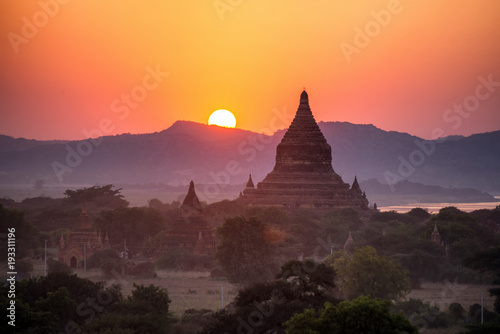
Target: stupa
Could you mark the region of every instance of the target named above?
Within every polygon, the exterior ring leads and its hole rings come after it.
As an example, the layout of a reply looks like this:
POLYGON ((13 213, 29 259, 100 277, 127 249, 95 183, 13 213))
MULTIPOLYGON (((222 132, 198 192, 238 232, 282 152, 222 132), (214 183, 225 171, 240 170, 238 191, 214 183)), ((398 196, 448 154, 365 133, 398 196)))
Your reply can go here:
POLYGON ((86 203, 84 202, 77 226, 75 229, 71 230, 66 237, 66 241, 61 234, 60 240, 58 256, 59 261, 63 262, 72 268, 81 268, 86 256, 88 258, 97 251, 110 248, 109 239, 107 233, 104 236, 99 232, 94 231, 92 222, 86 208, 86 203))
POLYGON ((356 177, 351 188, 332 168, 332 154, 331 149, 315 120, 310 108, 308 95, 305 90, 301 93, 299 107, 291 124, 277 148, 276 153, 276 160, 274 168, 255 188, 251 177, 242 194, 238 200, 248 205, 263 206, 280 206, 288 209, 300 207, 309 208, 324 208, 328 209, 345 208, 354 208, 359 210, 368 211, 368 200, 360 188, 356 177))
POLYGON ((176 250, 184 250, 197 255, 212 255, 215 251, 217 240, 214 232, 203 216, 203 208, 196 194, 193 181, 191 181, 189 187, 188 192, 180 208, 179 216, 170 229, 166 231, 160 243, 160 246, 154 255, 158 257, 164 253, 176 250))

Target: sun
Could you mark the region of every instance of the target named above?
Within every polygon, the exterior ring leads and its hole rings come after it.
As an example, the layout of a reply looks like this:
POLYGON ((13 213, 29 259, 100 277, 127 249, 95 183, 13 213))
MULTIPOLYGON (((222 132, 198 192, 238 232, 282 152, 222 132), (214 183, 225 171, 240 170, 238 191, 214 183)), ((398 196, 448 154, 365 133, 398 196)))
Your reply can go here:
POLYGON ((236 119, 234 115, 229 111, 224 109, 220 109, 215 111, 210 115, 208 122, 208 125, 216 125, 218 126, 231 128, 235 128, 236 124, 236 119))

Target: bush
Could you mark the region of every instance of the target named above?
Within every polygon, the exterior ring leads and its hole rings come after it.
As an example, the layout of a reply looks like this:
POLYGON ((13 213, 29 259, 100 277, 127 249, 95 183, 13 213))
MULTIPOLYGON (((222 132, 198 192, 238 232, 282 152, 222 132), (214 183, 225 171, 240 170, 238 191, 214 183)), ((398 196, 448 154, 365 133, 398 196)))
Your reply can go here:
POLYGON ((72 273, 72 269, 65 263, 64 263, 51 258, 47 260, 48 273, 51 273, 68 274, 68 275, 72 273))
POLYGON ((156 262, 157 268, 161 269, 180 270, 184 271, 197 270, 210 270, 214 261, 212 256, 206 255, 196 255, 184 250, 175 250, 170 252, 164 253, 156 262))
POLYGON ((145 262, 137 265, 128 270, 127 274, 134 276, 143 278, 147 278, 156 277, 155 268, 154 269, 154 264, 150 262, 145 262))
POLYGON ((109 260, 101 265, 102 275, 104 279, 107 279, 116 278, 116 276, 121 276, 122 268, 123 267, 120 261, 118 260, 109 260))
MULTIPOLYGON (((480 323, 481 321, 481 305, 476 303, 470 306, 468 315, 473 323, 474 322, 480 323)), ((493 322, 496 318, 496 314, 495 313, 490 311, 486 308, 484 308, 483 311, 483 319, 485 323, 493 322)))
POLYGON ((119 258, 118 252, 112 249, 104 249, 106 250, 101 250, 96 252, 89 257, 87 261, 87 269, 96 268, 98 268, 102 266, 105 262, 112 260, 118 260, 119 258))
POLYGON ((430 303, 424 303, 423 300, 410 298, 409 300, 397 302, 392 306, 392 311, 398 313, 403 313, 412 323, 412 324, 421 328, 445 328, 450 326, 452 322, 449 315, 439 310, 439 308, 430 305, 430 303))

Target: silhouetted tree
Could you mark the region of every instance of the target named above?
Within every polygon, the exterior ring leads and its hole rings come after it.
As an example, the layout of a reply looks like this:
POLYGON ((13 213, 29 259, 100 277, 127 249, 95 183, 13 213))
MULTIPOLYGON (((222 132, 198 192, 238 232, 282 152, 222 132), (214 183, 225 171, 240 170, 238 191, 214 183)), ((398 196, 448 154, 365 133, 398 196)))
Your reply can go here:
POLYGON ((290 261, 283 266, 275 281, 263 283, 257 283, 240 290, 233 303, 229 306, 213 315, 213 320, 205 326, 201 334, 242 333, 284 333, 283 323, 295 314, 301 312, 307 308, 318 308, 326 302, 337 303, 338 301, 334 298, 332 288, 333 288, 334 272, 331 267, 309 260, 302 261, 290 261))
POLYGON ((216 257, 227 274, 229 279, 234 282, 251 282, 264 281, 272 278, 273 274, 276 270, 273 257, 274 249, 272 245, 266 238, 266 230, 268 226, 262 222, 254 218, 246 219, 242 216, 228 219, 217 229, 217 233, 221 240, 216 251, 216 257))
POLYGON ((99 206, 108 207, 110 208, 125 207, 129 204, 120 193, 123 188, 115 189, 111 189, 115 186, 113 184, 109 184, 104 186, 95 186, 74 190, 67 189, 64 193, 66 196, 66 198, 70 203, 79 204, 85 201, 90 202, 95 202, 99 206))
POLYGON ((348 299, 353 299, 362 295, 369 295, 376 298, 387 299, 396 299, 404 297, 411 289, 408 271, 404 270, 401 265, 390 258, 385 256, 378 255, 374 248, 367 246, 366 247, 355 249, 353 255, 342 253, 340 257, 334 260, 333 266, 337 275, 339 288, 343 291, 348 299))
POLYGON ((403 333, 414 334, 418 334, 418 328, 414 327, 402 314, 391 314, 390 309, 391 302, 362 296, 350 302, 344 301, 335 306, 330 303, 326 303, 324 309, 321 310, 319 316, 314 309, 307 309, 302 313, 294 315, 290 320, 285 323, 287 334, 356 334, 360 333, 371 334, 398 334, 403 333))

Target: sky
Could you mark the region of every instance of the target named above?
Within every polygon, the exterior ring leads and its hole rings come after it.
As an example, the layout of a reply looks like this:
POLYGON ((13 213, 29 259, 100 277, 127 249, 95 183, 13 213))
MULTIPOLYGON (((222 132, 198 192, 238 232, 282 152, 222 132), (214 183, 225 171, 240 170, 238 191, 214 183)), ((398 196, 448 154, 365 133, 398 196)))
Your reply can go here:
POLYGON ((288 127, 299 102, 299 96, 304 87, 309 95, 310 105, 317 121, 343 121, 361 124, 373 124, 383 130, 405 132, 425 138, 500 130, 500 1, 431 0, 352 0, 348 1, 262 0, 136 1, 114 0, 19 0, 0 2, 0 34, 0 134, 42 140, 83 138, 124 133, 150 133, 164 130, 178 120, 206 123, 211 113, 218 109, 228 109, 236 116, 238 128, 259 132, 288 127))

